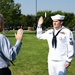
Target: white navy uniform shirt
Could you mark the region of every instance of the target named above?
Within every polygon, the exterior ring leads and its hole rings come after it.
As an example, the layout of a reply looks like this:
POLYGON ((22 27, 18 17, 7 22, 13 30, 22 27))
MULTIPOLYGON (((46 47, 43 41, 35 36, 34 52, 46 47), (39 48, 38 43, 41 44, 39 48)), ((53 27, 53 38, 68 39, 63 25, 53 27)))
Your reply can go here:
POLYGON ((22 42, 18 40, 16 42, 15 46, 11 46, 10 42, 9 41, 6 36, 5 36, 2 34, 0 34, 0 69, 3 68, 5 68, 9 66, 10 64, 9 65, 9 60, 15 60, 16 57, 21 47, 22 42))
MULTIPOLYGON (((38 39, 42 39, 45 40, 45 38, 48 42, 49 48, 48 60, 56 60, 60 61, 58 60, 64 61, 62 60, 69 62, 71 62, 72 58, 73 60, 74 54, 74 44, 73 33, 68 29, 63 26, 62 25, 62 29, 56 37, 57 37, 57 47, 55 48, 52 47, 52 43, 53 33, 53 29, 51 29, 47 31, 44 33, 42 33, 42 28, 38 28, 37 26, 37 37, 38 39)), ((58 31, 55 30, 55 35, 58 31)))

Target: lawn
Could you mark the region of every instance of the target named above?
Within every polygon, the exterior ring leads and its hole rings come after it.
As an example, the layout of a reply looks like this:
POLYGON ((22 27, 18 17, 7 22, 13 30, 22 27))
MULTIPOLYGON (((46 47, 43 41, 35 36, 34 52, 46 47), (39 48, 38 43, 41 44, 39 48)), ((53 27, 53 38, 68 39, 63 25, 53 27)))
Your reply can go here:
MULTIPOLYGON (((14 66, 11 64, 10 68, 12 72, 12 75, 48 75, 47 62, 48 49, 48 45, 46 40, 38 40, 36 37, 35 33, 30 31, 24 31, 23 39, 22 44, 21 50, 20 51, 15 61, 14 62, 15 66, 14 66)), ((71 64, 71 65, 68 70, 68 74, 66 75, 75 75, 75 58, 74 58, 71 64)), ((9 32, 5 34, 9 39, 12 45, 14 45, 16 40, 15 41, 14 33, 16 32, 10 32, 12 31, 9 32)))

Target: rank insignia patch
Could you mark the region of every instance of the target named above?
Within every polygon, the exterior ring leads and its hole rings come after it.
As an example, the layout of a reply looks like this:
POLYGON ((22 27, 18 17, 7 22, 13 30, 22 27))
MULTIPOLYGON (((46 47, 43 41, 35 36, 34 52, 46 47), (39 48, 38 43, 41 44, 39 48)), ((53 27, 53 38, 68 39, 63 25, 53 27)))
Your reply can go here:
POLYGON ((70 45, 73 45, 74 44, 73 41, 70 41, 70 45))

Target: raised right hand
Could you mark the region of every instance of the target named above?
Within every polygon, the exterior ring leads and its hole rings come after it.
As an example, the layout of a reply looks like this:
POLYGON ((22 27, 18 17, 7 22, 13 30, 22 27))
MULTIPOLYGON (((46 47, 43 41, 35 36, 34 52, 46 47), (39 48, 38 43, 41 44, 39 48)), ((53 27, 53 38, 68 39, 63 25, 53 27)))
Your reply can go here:
POLYGON ((17 34, 15 33, 16 40, 18 40, 22 41, 23 35, 23 29, 18 29, 17 34))
POLYGON ((38 21, 38 27, 42 27, 41 26, 43 22, 43 17, 41 16, 38 21))

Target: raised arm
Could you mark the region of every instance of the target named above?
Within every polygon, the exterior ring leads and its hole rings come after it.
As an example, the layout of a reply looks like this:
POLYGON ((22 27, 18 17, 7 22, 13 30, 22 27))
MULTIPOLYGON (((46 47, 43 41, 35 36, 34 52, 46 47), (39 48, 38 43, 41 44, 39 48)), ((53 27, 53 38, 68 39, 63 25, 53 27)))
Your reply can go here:
POLYGON ((0 39, 1 45, 0 43, 2 53, 7 59, 11 60, 15 60, 16 56, 17 58, 18 53, 20 50, 22 43, 23 34, 23 30, 21 29, 20 28, 17 32, 17 34, 15 34, 16 40, 16 42, 14 46, 11 45, 8 39, 8 38, 3 35, 1 35, 2 37, 0 39))
POLYGON ((44 21, 42 16, 41 16, 38 21, 37 30, 37 38, 39 39, 43 39, 44 41, 47 37, 45 36, 47 36, 47 32, 43 33, 42 32, 42 25, 43 21, 44 21))
POLYGON ((38 27, 42 27, 41 26, 43 22, 43 17, 41 16, 38 21, 38 27))

